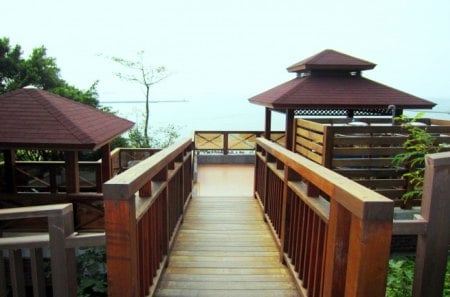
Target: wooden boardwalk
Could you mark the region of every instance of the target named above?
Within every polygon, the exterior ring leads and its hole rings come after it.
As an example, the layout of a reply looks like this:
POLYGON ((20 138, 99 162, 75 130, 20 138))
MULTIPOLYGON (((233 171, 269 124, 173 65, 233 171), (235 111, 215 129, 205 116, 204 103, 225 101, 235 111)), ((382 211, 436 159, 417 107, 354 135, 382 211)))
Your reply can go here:
MULTIPOLYGON (((171 254, 168 267, 163 275, 155 296, 256 296, 260 297, 269 296, 298 296, 295 286, 288 271, 279 261, 277 247, 267 226, 264 222, 258 205, 255 199, 250 196, 217 196, 218 192, 230 193, 227 188, 237 194, 235 185, 229 184, 225 187, 221 187, 238 175, 241 182, 245 182, 245 177, 241 177, 242 171, 235 175, 230 172, 228 177, 219 181, 221 183, 211 195, 194 197, 185 215, 185 219, 171 254)), ((204 194, 209 192, 200 189, 199 194, 204 194)), ((200 186, 204 179, 199 175, 200 186)), ((209 178, 215 175, 207 174, 209 178)))

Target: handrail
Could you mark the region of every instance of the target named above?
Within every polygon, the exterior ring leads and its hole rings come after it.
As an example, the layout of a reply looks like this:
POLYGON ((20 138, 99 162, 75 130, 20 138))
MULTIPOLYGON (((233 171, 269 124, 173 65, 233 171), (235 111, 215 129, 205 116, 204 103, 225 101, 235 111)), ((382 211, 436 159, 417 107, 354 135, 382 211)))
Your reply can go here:
POLYGON ((105 225, 107 248, 108 289, 110 296, 145 296, 152 295, 167 259, 168 253, 173 243, 173 239, 182 221, 184 210, 192 195, 192 189, 193 147, 191 138, 179 142, 153 155, 108 181, 104 185, 105 225))
MULTIPOLYGON (((49 247, 50 245, 52 278, 53 296, 74 297, 76 292, 76 269, 74 249, 66 249, 65 244, 65 238, 73 233, 72 204, 54 204, 56 205, 39 206, 16 208, 0 209, 0 220, 48 217, 49 247)), ((25 248, 31 248, 32 262, 35 272, 32 276, 33 278, 34 290, 41 296, 45 296, 45 285, 42 267, 42 250, 37 248, 36 244, 45 244, 45 239, 41 235, 40 238, 27 238, 21 237, 25 248)), ((12 288, 14 296, 25 296, 23 267, 21 263, 22 259, 21 249, 10 249, 10 264, 13 268, 11 271, 11 276, 12 288)), ((6 238, 0 238, 0 259, 3 261, 3 256, 1 249, 12 248, 10 239, 6 238)), ((6 292, 6 283, 3 278, 0 287, 0 293, 6 292)))
POLYGON ((390 243, 392 228, 393 202, 385 197, 364 187, 280 146, 262 138, 257 138, 257 159, 255 171, 255 194, 264 210, 266 219, 279 242, 280 254, 297 280, 297 286, 305 296, 384 296, 387 276, 390 243))

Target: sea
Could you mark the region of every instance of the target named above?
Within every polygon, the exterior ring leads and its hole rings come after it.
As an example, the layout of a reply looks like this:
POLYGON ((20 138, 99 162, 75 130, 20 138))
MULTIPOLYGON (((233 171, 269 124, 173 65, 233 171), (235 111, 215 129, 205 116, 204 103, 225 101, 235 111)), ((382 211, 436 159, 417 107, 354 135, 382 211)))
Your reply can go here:
MULTIPOLYGON (((236 99, 222 100, 211 99, 211 100, 200 99, 194 100, 179 101, 175 102, 169 101, 159 101, 150 103, 149 114, 149 127, 151 127, 151 132, 156 133, 161 129, 172 125, 178 133, 180 137, 191 137, 195 131, 264 131, 265 109, 263 106, 252 104, 247 99, 240 100, 236 99)), ((109 101, 104 103, 100 102, 102 106, 107 106, 117 113, 117 115, 132 121, 139 127, 143 127, 145 105, 145 101, 134 101, 130 102, 122 101, 109 101)), ((424 118, 432 118, 450 120, 450 99, 430 99, 437 104, 433 110, 409 110, 404 112, 407 116, 413 116, 420 112, 425 112, 424 118)), ((284 130, 285 124, 285 117, 282 113, 272 112, 272 131, 284 130)))

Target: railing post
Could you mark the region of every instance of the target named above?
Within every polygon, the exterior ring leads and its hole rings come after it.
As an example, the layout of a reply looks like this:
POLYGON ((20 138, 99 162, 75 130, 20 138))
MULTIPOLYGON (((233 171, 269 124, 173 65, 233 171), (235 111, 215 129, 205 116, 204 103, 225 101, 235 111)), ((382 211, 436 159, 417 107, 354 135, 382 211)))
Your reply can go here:
POLYGON ((224 155, 228 155, 229 148, 228 147, 228 139, 229 133, 227 132, 223 132, 223 153, 224 155))
POLYGON ((139 288, 139 277, 137 261, 138 257, 137 238, 137 226, 135 205, 134 201, 136 197, 132 196, 125 200, 112 200, 105 196, 104 204, 105 212, 105 221, 106 243, 107 250, 108 292, 108 297, 138 296, 139 288))
POLYGON ((348 245, 348 237, 349 237, 351 217, 349 212, 341 205, 333 199, 330 200, 330 214, 328 226, 327 244, 325 264, 323 296, 327 297, 344 296, 345 288, 345 277, 347 272, 346 261, 347 263, 348 245))
POLYGON ((7 191, 9 193, 15 193, 17 192, 16 185, 16 169, 15 156, 16 158, 15 150, 11 149, 9 150, 4 150, 3 153, 5 164, 4 166, 7 191))
POLYGON ((50 240, 51 266, 52 272, 53 296, 64 297, 76 297, 76 273, 75 250, 72 248, 66 248, 65 239, 74 232, 72 207, 70 207, 69 211, 64 211, 64 213, 53 215, 48 217, 48 225, 50 240))
POLYGON ((449 240, 450 212, 450 189, 449 185, 450 177, 450 152, 445 152, 426 156, 426 167, 424 185, 424 191, 422 199, 421 216, 428 221, 428 225, 426 233, 418 236, 416 259, 416 269, 413 287, 413 297, 425 296, 429 297, 442 296, 446 270, 449 240))

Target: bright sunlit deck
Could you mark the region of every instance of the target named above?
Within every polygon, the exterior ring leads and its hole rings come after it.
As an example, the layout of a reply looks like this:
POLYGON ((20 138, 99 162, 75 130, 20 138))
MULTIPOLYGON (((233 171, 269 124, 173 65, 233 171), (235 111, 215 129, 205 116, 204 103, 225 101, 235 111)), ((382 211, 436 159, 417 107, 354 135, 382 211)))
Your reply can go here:
POLYGON ((195 186, 196 192, 187 210, 181 227, 169 259, 168 267, 162 277, 155 296, 298 296, 295 286, 287 269, 279 260, 278 249, 268 227, 264 222, 262 213, 256 200, 252 196, 254 165, 200 165, 198 169, 198 179, 195 186))

